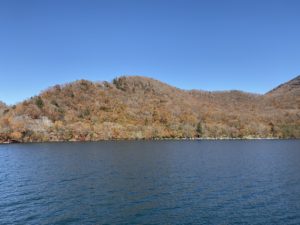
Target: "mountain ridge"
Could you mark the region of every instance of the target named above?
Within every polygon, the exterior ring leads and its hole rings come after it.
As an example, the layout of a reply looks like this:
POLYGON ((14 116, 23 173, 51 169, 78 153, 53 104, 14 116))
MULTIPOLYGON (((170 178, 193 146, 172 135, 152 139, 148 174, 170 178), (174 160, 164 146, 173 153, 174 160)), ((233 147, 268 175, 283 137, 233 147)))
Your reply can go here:
POLYGON ((300 138, 300 95, 298 87, 299 76, 263 95, 234 90, 228 91, 183 90, 152 78, 137 76, 122 76, 116 78, 111 82, 93 82, 86 80, 81 80, 61 85, 56 85, 45 90, 38 95, 12 106, 0 105, 0 142, 15 141, 19 142, 52 141, 92 141, 114 139, 142 139, 165 138, 250 138, 300 138), (293 87, 292 91, 281 91, 287 85, 293 87))
POLYGON ((265 94, 267 95, 274 94, 278 94, 285 91, 285 92, 288 91, 292 91, 296 89, 300 90, 300 75, 297 76, 289 81, 282 84, 281 84, 275 88, 270 91, 265 94))

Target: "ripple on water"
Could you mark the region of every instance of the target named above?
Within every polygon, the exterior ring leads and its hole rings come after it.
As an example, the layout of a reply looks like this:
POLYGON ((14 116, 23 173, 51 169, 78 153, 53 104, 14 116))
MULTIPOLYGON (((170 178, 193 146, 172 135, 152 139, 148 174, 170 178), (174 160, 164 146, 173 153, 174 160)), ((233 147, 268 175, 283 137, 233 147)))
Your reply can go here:
POLYGON ((0 146, 0 224, 48 224, 240 224, 280 224, 285 225, 300 224, 300 152, 300 141, 263 141, 239 141, 179 141, 115 142, 35 144, 0 146))

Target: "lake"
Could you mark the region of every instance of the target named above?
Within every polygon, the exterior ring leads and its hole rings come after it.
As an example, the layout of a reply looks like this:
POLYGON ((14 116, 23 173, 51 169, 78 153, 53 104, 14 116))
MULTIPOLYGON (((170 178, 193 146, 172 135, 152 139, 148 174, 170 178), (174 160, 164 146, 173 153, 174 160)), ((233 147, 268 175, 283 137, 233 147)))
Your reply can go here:
POLYGON ((13 224, 119 224, 193 224, 280 224, 285 225, 300 224, 300 140, 272 140, 228 141, 110 141, 86 143, 56 143, 0 145, 0 225, 13 224))

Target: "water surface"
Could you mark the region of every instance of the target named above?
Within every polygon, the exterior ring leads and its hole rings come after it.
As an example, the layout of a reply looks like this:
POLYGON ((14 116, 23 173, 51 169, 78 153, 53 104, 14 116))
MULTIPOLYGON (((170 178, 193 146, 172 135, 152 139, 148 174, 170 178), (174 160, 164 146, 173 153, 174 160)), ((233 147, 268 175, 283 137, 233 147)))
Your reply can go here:
POLYGON ((258 140, 260 141, 130 141, 83 143, 57 143, 0 145, 0 224, 157 224, 280 224, 285 225, 300 224, 300 141, 258 140))

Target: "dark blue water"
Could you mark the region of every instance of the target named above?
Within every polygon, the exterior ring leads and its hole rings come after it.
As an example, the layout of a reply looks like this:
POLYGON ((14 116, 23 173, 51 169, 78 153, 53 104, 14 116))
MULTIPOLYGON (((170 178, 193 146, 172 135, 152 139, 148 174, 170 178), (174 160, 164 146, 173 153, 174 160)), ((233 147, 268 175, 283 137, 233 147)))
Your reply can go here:
POLYGON ((300 141, 265 141, 150 141, 81 143, 32 144, 0 145, 0 224, 157 224, 273 224, 300 224, 300 141))

